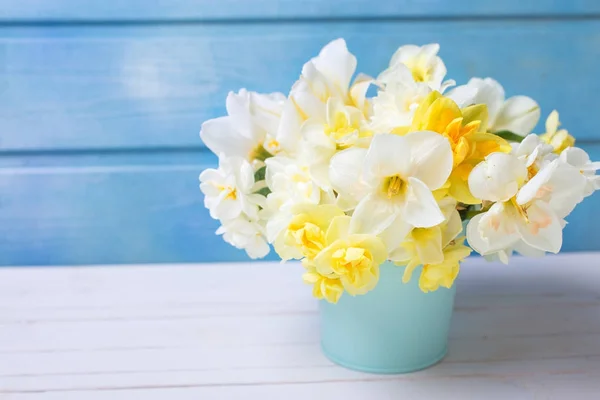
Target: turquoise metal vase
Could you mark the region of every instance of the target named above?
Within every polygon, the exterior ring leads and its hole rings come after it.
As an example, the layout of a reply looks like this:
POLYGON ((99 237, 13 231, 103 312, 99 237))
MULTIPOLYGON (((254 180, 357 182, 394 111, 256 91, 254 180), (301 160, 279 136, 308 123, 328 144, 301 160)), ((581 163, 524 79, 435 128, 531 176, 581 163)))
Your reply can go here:
POLYGON ((386 262, 380 268, 380 279, 375 289, 365 295, 353 297, 345 293, 336 304, 320 301, 321 329, 321 343, 324 354, 335 363, 348 368, 366 372, 386 374, 408 373, 426 368, 440 361, 446 354, 449 329, 453 307, 455 292, 455 285, 451 289, 441 288, 434 292, 424 293, 418 287, 420 268, 413 273, 413 279, 407 284, 402 283, 403 268, 386 262))

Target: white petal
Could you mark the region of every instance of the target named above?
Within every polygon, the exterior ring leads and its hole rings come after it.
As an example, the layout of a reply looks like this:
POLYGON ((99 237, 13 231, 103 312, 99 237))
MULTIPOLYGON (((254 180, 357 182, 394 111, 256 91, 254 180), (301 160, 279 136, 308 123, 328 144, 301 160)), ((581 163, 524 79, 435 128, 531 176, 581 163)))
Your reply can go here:
POLYGON ((408 223, 416 227, 428 228, 439 224, 446 220, 430 190, 423 182, 411 176, 408 180, 408 185, 402 216, 408 223))
POLYGON ((365 163, 364 178, 366 182, 373 184, 382 178, 397 175, 404 177, 408 176, 410 165, 410 150, 405 138, 397 135, 389 134, 379 134, 374 136, 365 158, 365 163))
POLYGON ((491 126, 495 120, 504 102, 505 94, 503 87, 498 82, 491 78, 487 78, 483 79, 479 78, 473 78, 468 82, 467 86, 477 89, 477 94, 474 100, 473 104, 481 103, 486 105, 488 109, 489 123, 491 126))
POLYGON ((468 177, 469 189, 475 198, 492 201, 506 201, 516 194, 520 186, 525 180, 527 176, 527 169, 522 161, 510 154, 498 153, 492 153, 486 159, 475 166, 468 177))
POLYGON ((399 212, 398 208, 389 200, 374 194, 369 194, 360 201, 353 213, 350 228, 350 232, 358 232, 362 234, 371 234, 376 235, 380 233, 388 227, 394 222, 399 212))
POLYGON ((525 257, 533 258, 537 258, 545 256, 546 253, 543 251, 532 247, 527 244, 521 240, 515 244, 514 249, 517 252, 521 255, 525 257))
MULTIPOLYGON (((321 89, 316 87, 317 82, 313 81, 309 86, 308 80, 301 76, 301 79, 294 84, 290 92, 290 96, 303 113, 305 118, 309 117, 321 121, 325 121, 325 108, 322 101, 316 96, 328 94, 323 82, 321 89)), ((305 73, 305 69, 311 70, 317 75, 318 73, 310 61, 303 69, 303 74, 305 73)))
POLYGON ((272 135, 273 135, 277 132, 282 111, 287 97, 282 93, 277 93, 263 94, 254 92, 250 92, 250 112, 252 116, 253 123, 259 128, 272 135))
POLYGON ((367 185, 362 181, 362 171, 367 152, 367 149, 357 148, 350 148, 336 154, 331 160, 329 168, 329 178, 332 188, 337 192, 357 201, 364 197, 368 189, 367 185))
POLYGON ((517 226, 523 240, 529 245, 537 249, 553 253, 558 253, 562 245, 562 229, 560 220, 551 209, 549 205, 541 201, 536 201, 528 208, 527 213, 529 222, 522 220, 517 226))
POLYGON ((255 236, 249 243, 245 250, 249 257, 253 259, 257 259, 265 257, 270 251, 270 248, 267 242, 260 236, 255 236))
POLYGON ((475 98, 477 94, 477 89, 468 85, 463 85, 455 88, 448 92, 445 96, 451 99, 461 108, 467 107, 467 106, 475 104, 475 98))
POLYGON ((291 99, 285 102, 282 112, 279 126, 276 135, 276 139, 280 144, 283 149, 292 154, 295 152, 301 137, 300 130, 302 122, 300 115, 296 107, 291 99))
POLYGON ((240 216, 242 212, 242 202, 237 200, 231 200, 223 199, 215 203, 214 207, 209 210, 212 218, 217 219, 224 221, 232 220, 240 216))
POLYGON ((329 149, 335 151, 335 143, 326 135, 325 130, 325 125, 316 121, 312 120, 308 120, 302 125, 301 130, 301 134, 304 139, 312 146, 324 147, 329 149))
POLYGON ((556 159, 544 167, 528 182, 522 187, 517 196, 517 202, 522 205, 526 204, 534 199, 543 199, 549 202, 550 205, 559 218, 564 218, 572 211, 577 204, 583 200, 586 183, 586 177, 575 168, 559 159, 556 159))
POLYGON ((427 185, 429 189, 435 190, 442 186, 448 178, 452 170, 453 164, 453 154, 448 139, 437 133, 429 131, 412 132, 405 136, 406 141, 410 147, 411 167, 411 176, 415 177, 427 185))
POLYGON ((540 109, 537 103, 531 98, 524 96, 515 96, 508 99, 501 108, 494 123, 493 129, 495 132, 505 130, 507 130, 524 136, 530 133, 536 125, 540 117, 540 109))
POLYGON ((561 163, 554 173, 549 181, 545 186, 548 190, 552 191, 549 202, 551 208, 557 214, 558 218, 564 218, 572 212, 576 205, 580 203, 584 198, 587 181, 586 177, 578 170, 570 165, 561 163))
POLYGON ((367 91, 374 80, 373 78, 365 74, 359 73, 355 80, 350 89, 350 95, 354 104, 363 112, 365 112, 367 107, 368 101, 366 98, 367 91))
POLYGON ((483 255, 490 254, 512 246, 520 238, 515 223, 515 218, 506 207, 512 207, 504 203, 496 203, 485 213, 475 216, 469 223, 467 227, 467 238, 469 245, 479 253, 483 255))
POLYGON ((318 56, 312 60, 316 68, 331 82, 339 85, 340 89, 345 91, 349 86, 353 74, 356 68, 357 61, 355 56, 348 51, 345 41, 342 39, 337 39, 326 45, 320 52, 318 56))
POLYGON ((391 223, 389 227, 384 230, 379 236, 381 238, 389 252, 391 252, 396 249, 397 249, 400 244, 405 241, 408 234, 413 227, 404 220, 401 215, 398 215, 395 220, 391 223))
POLYGON ((231 117, 231 122, 237 132, 247 137, 252 137, 252 122, 249 110, 250 94, 247 90, 242 89, 237 93, 229 92, 226 101, 226 107, 228 115, 231 117))
POLYGON ((484 255, 488 250, 490 246, 488 242, 484 240, 480 232, 479 227, 482 218, 484 214, 479 214, 470 219, 466 229, 467 233, 467 239, 469 246, 475 250, 478 254, 484 255))
POLYGON ((560 157, 563 161, 575 167, 582 168, 582 169, 590 163, 590 159, 589 156, 583 149, 575 147, 569 147, 561 152, 560 157))
POLYGON ((221 117, 205 121, 202 125, 200 136, 205 145, 216 155, 223 153, 229 156, 235 156, 248 158, 252 150, 262 142, 254 140, 239 134, 231 123, 231 117, 221 117))

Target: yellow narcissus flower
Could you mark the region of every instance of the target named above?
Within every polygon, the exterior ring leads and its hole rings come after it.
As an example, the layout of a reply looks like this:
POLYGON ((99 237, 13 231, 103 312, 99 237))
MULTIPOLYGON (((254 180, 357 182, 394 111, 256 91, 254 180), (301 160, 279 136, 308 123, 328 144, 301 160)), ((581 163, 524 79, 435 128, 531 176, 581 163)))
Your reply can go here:
POLYGON ((279 235, 273 244, 276 251, 282 260, 297 259, 305 257, 312 259, 326 246, 326 231, 334 217, 344 215, 344 212, 334 205, 328 205, 300 204, 292 208, 292 214, 294 215, 287 226, 279 235))
POLYGON ((472 169, 488 155, 494 152, 510 152, 511 147, 505 140, 496 135, 484 131, 487 125, 487 107, 482 104, 469 106, 461 110, 454 101, 434 91, 423 100, 415 112, 410 131, 434 131, 449 139, 453 154, 453 169, 449 178, 450 186, 448 190, 449 195, 461 202, 467 204, 478 204, 482 201, 474 197, 469 190, 468 183, 468 177, 472 169))
POLYGON ((462 223, 461 218, 456 208, 456 201, 451 198, 446 198, 441 201, 440 207, 444 215, 445 219, 441 224, 428 228, 413 228, 408 234, 402 243, 390 252, 389 259, 393 261, 398 265, 406 265, 405 277, 410 275, 417 266, 424 264, 436 264, 441 263, 444 259, 443 249, 457 237, 462 230, 462 223))
POLYGON ((422 291, 426 293, 430 291, 435 291, 441 286, 447 288, 451 288, 460 270, 460 263, 471 253, 471 249, 464 244, 465 237, 462 237, 450 243, 443 251, 444 259, 441 263, 435 264, 424 264, 419 281, 419 286, 422 291))
POLYGON ((555 153, 559 154, 568 147, 572 147, 575 143, 575 139, 567 130, 563 129, 557 130, 560 125, 559 114, 555 109, 549 115, 545 123, 546 131, 547 132, 539 136, 545 142, 553 146, 555 153))
POLYGON ((303 281, 307 284, 313 285, 313 296, 318 299, 324 299, 331 303, 337 303, 343 293, 344 289, 342 284, 340 278, 334 275, 325 276, 317 272, 316 268, 313 262, 305 258, 302 260, 302 264, 307 271, 303 275, 303 281))
POLYGON ((357 295, 364 294, 373 289, 379 280, 379 266, 386 260, 387 250, 382 240, 374 235, 350 233, 350 216, 338 216, 333 219, 326 233, 326 240, 327 246, 314 258, 314 264, 318 273, 326 277, 338 277, 343 287, 350 295, 357 295))

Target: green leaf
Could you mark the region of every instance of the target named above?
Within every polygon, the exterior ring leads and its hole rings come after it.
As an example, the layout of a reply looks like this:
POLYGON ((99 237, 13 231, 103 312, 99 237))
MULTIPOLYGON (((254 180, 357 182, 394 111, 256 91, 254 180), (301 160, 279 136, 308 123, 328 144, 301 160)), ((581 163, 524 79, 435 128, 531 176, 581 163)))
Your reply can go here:
POLYGON ((266 166, 263 166, 256 171, 254 175, 255 182, 265 180, 266 170, 266 166))
POLYGON ((494 134, 508 141, 516 142, 521 143, 524 138, 524 137, 515 133, 510 131, 505 130, 503 131, 495 132, 494 134))
POLYGON ((254 193, 262 195, 266 197, 272 191, 267 187, 263 187, 265 188, 262 188, 256 192, 254 193))

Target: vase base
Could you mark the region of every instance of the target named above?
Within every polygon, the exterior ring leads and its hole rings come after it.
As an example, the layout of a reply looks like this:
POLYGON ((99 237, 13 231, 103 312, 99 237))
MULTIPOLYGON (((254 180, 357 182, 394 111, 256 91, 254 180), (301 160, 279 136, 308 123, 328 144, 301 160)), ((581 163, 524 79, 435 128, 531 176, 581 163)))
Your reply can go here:
POLYGON ((363 372, 375 374, 405 374, 414 372, 428 368, 440 362, 447 355, 447 348, 444 348, 441 354, 428 361, 412 366, 400 366, 392 368, 383 368, 359 365, 347 361, 328 352, 321 342, 321 348, 322 352, 328 359, 336 364, 348 369, 363 372))

